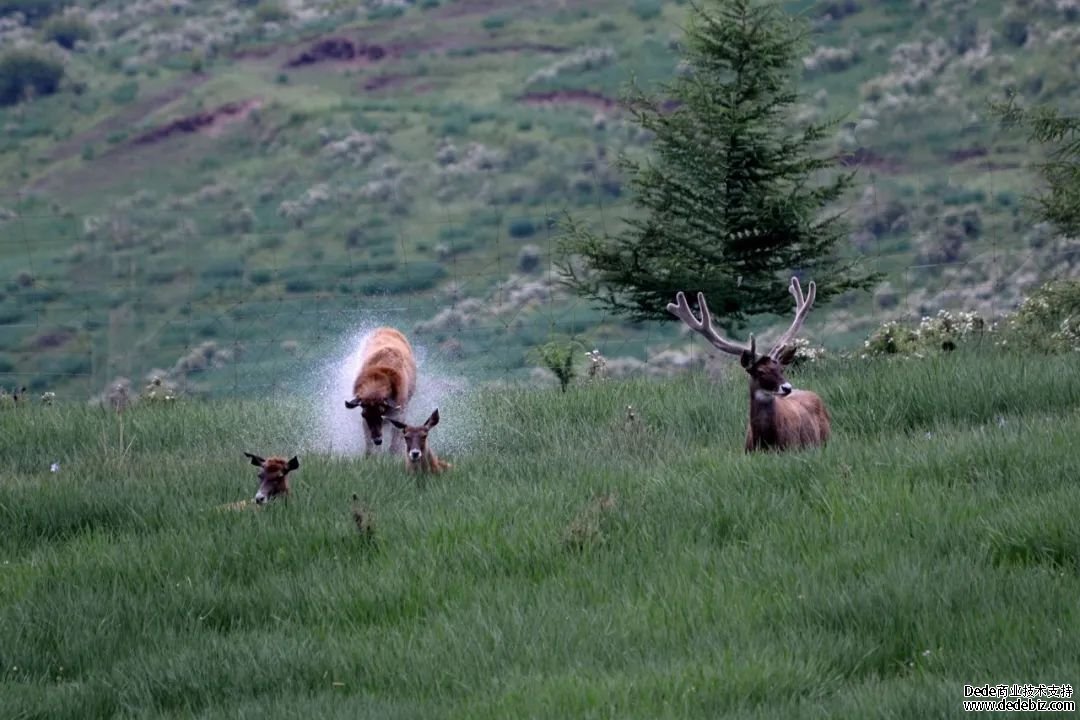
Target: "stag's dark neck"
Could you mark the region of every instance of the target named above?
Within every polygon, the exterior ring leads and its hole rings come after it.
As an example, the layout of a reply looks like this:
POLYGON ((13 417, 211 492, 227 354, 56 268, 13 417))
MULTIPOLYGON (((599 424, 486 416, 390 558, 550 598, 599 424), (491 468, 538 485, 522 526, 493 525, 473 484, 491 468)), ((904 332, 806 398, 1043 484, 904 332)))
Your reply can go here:
POLYGON ((778 442, 778 434, 776 420, 776 396, 757 387, 751 382, 750 393, 750 414, 749 423, 755 447, 775 447, 778 442))

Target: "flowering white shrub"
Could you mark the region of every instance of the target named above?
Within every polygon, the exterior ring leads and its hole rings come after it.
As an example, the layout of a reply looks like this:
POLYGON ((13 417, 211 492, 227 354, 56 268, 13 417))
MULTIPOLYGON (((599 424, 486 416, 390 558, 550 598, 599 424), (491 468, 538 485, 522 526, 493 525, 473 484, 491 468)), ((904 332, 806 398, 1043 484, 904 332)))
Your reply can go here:
POLYGON ((283 201, 278 208, 278 214, 285 219, 293 221, 297 227, 301 226, 306 219, 310 217, 318 206, 332 201, 334 197, 330 188, 326 183, 320 183, 308 189, 296 201, 283 201))
POLYGON ((525 81, 526 87, 545 81, 553 80, 560 75, 574 73, 579 73, 611 64, 616 58, 615 49, 608 47, 602 48, 586 48, 556 62, 531 74, 525 81))
POLYGON ((940 310, 935 317, 923 317, 915 331, 915 335, 918 342, 924 345, 936 345, 946 349, 954 349, 957 343, 964 341, 986 330, 986 324, 983 318, 973 312, 960 312, 955 315, 946 310, 940 310))
POLYGON ((911 355, 922 358, 927 352, 938 350, 951 351, 962 343, 977 337, 990 330, 985 320, 975 312, 963 312, 953 313, 947 310, 940 310, 935 317, 924 316, 915 328, 908 327, 895 320, 884 323, 865 340, 861 357, 880 355, 911 355))
POLYGON ((322 155, 332 161, 337 162, 347 162, 356 167, 362 167, 366 165, 378 154, 388 149, 388 141, 385 133, 377 133, 371 134, 353 130, 341 138, 334 141, 324 136, 325 145, 322 150, 322 155))
POLYGON ((999 346, 1014 345, 1047 352, 1080 351, 1080 279, 1047 282, 1026 298, 1013 313, 1006 317, 1001 324, 999 346))
POLYGON ((793 343, 795 347, 795 354, 791 365, 796 366, 806 363, 813 363, 821 361, 826 358, 827 352, 823 346, 812 346, 809 341, 804 338, 796 338, 793 343))
POLYGON ((864 351, 860 357, 884 355, 905 355, 913 352, 917 346, 917 335, 913 330, 902 325, 898 321, 894 320, 884 323, 871 334, 864 342, 864 351))
POLYGON ((607 374, 607 366, 606 359, 597 348, 589 352, 586 352, 586 357, 588 361, 587 376, 591 381, 600 380, 605 378, 607 374))

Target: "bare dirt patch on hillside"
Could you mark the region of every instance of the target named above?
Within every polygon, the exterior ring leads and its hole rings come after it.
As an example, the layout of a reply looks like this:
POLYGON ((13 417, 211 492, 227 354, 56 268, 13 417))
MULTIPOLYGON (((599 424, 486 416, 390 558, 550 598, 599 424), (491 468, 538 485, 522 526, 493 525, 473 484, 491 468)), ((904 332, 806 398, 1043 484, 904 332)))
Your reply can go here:
POLYGON ((618 102, 614 99, 597 92, 586 90, 557 90, 555 91, 525 93, 516 99, 520 102, 528 105, 541 106, 564 105, 582 105, 601 110, 612 110, 618 106, 618 102))
POLYGON ((421 94, 433 91, 437 86, 431 82, 415 82, 421 77, 405 74, 389 74, 385 75, 378 75, 368 78, 361 83, 360 88, 366 92, 376 92, 406 89, 415 94, 421 94))
POLYGON ((387 43, 369 42, 363 39, 340 36, 327 37, 316 40, 284 61, 282 68, 290 70, 324 64, 332 64, 345 67, 368 66, 385 61, 391 61, 423 53, 443 53, 458 50, 466 50, 475 55, 536 53, 541 54, 560 54, 568 52, 568 48, 542 43, 514 43, 502 45, 483 45, 481 39, 466 34, 448 35, 435 39, 403 39, 387 43))
POLYGON ((208 80, 209 76, 202 74, 192 74, 162 92, 136 101, 117 113, 103 120, 85 132, 77 134, 55 145, 48 158, 53 161, 59 160, 81 151, 83 147, 106 140, 110 134, 138 125, 141 120, 176 100, 208 80))
POLYGON ((131 145, 144 145, 159 142, 178 134, 202 133, 213 138, 219 136, 226 126, 242 121, 263 103, 259 97, 245 100, 226 103, 211 110, 180 117, 162 126, 146 131, 132 140, 131 145))
POLYGON ((376 44, 368 44, 362 41, 355 41, 349 38, 340 36, 322 38, 312 43, 305 49, 292 57, 283 64, 285 68, 290 69, 329 62, 356 64, 373 63, 384 59, 390 52, 386 47, 376 44))
POLYGON ((872 170, 889 174, 899 174, 906 170, 900 159, 887 157, 866 148, 861 147, 852 152, 840 155, 836 158, 843 167, 864 167, 872 170))

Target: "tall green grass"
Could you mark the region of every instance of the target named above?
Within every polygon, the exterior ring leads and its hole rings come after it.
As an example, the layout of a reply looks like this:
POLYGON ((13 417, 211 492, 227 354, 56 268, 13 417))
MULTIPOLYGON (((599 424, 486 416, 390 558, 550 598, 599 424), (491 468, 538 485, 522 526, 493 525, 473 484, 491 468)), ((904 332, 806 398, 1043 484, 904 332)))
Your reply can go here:
POLYGON ((474 424, 472 445, 453 454, 450 473, 420 484, 406 475, 398 458, 342 459, 306 452, 301 439, 314 411, 297 401, 192 403, 136 408, 120 417, 81 407, 38 407, 0 412, 0 693, 5 718, 182 717, 786 717, 956 717, 965 683, 1075 683, 1077 672, 1080 514, 1080 381, 1074 358, 956 353, 934 360, 832 364, 791 374, 794 384, 820 391, 833 415, 834 440, 821 452, 745 455, 741 447, 748 400, 744 378, 608 383, 559 391, 483 393, 447 409, 431 443, 474 424), (214 506, 252 495, 257 481, 241 450, 301 454, 290 501, 255 512, 218 512, 214 506), (374 539, 358 535, 349 510, 353 492, 375 519, 374 539))

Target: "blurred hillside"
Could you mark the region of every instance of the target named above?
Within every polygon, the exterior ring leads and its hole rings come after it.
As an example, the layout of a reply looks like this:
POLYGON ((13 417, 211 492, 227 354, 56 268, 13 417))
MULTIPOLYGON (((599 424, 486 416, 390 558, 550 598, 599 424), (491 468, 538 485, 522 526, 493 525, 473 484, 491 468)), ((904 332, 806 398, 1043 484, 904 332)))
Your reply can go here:
MULTIPOLYGON (((621 180, 610 164, 621 152, 646 152, 650 140, 622 115, 615 100, 631 76, 646 85, 678 73, 679 26, 689 5, 657 0, 534 1, 468 0, 277 1, 149 0, 126 1, 0 0, 0 385, 92 393, 117 376, 140 382, 152 369, 212 390, 281 382, 293 368, 309 366, 359 326, 383 319, 410 330, 427 355, 476 378, 526 374, 530 349, 554 336, 573 335, 611 357, 647 358, 685 342, 675 324, 638 326, 608 319, 560 291, 549 271, 554 223, 567 209, 612 227, 628 207, 621 180)), ((1036 149, 989 121, 985 104, 1009 88, 1072 113, 1080 109, 1075 79, 1080 71, 1080 0, 834 0, 788 3, 812 21, 815 41, 804 59, 805 119, 843 115, 831 149, 858 170, 859 188, 849 199, 853 251, 889 275, 876 293, 845 297, 812 315, 808 330, 826 345, 851 344, 887 317, 951 308, 1000 314, 1044 278, 1077 273, 1078 245, 1024 219, 1021 197, 1035 186, 1036 149)), ((686 357, 668 352, 658 364, 680 365, 686 357)))

